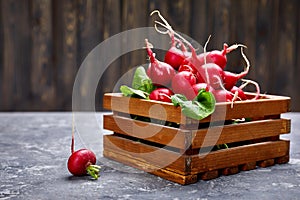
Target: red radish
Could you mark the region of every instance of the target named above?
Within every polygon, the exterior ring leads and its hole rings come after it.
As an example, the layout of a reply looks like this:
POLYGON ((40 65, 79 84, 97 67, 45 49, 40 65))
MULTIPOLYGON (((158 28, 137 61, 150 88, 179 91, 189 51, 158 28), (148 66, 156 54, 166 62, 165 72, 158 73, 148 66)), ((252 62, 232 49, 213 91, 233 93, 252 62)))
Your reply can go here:
POLYGON ((200 72, 201 77, 204 77, 205 82, 209 85, 215 89, 219 89, 221 87, 222 83, 221 81, 223 76, 223 71, 219 66, 214 63, 208 63, 203 65, 198 68, 197 67, 199 74, 200 72))
POLYGON ((171 65, 174 69, 178 69, 182 62, 183 62, 184 58, 183 54, 180 50, 175 47, 171 47, 166 53, 165 55, 164 62, 165 62, 171 65))
MULTIPOLYGON (((189 66, 192 66, 198 71, 193 73, 198 75, 196 76, 199 77, 199 82, 205 82, 209 85, 213 87, 215 89, 221 88, 220 84, 221 84, 219 80, 222 80, 223 75, 223 71, 217 64, 213 63, 211 63, 203 64, 202 60, 199 60, 198 58, 195 50, 191 44, 179 35, 178 35, 188 46, 191 51, 191 53, 189 57, 185 59, 184 63, 189 63, 189 66)), ((206 46, 209 40, 209 38, 205 45, 204 50, 206 49, 206 46)), ((204 58, 204 63, 206 63, 206 58, 204 58)), ((176 93, 177 93, 174 89, 172 90, 176 93)), ((173 80, 172 82, 172 88, 173 86, 173 80)), ((172 31, 174 30, 169 30, 172 31)))
POLYGON ((152 100, 154 100, 166 102, 171 102, 169 103, 173 102, 171 100, 171 95, 175 94, 169 89, 167 88, 158 88, 154 90, 150 93, 149 98, 152 100))
POLYGON ((198 93, 200 89, 204 89, 208 92, 209 91, 210 92, 214 90, 213 88, 206 83, 198 83, 196 84, 195 84, 192 86, 195 93, 195 94, 199 94, 198 93))
MULTIPOLYGON (((228 101, 233 101, 233 94, 229 91, 224 88, 223 81, 224 79, 228 89, 230 85, 231 87, 230 89, 235 85, 237 80, 243 77, 248 73, 249 67, 248 63, 245 71, 233 77, 233 73, 225 72, 225 74, 223 70, 227 63, 227 59, 226 54, 240 47, 245 47, 244 45, 238 44, 233 45, 229 47, 225 43, 222 51, 215 50, 210 52, 206 52, 206 48, 209 38, 204 47, 204 54, 197 55, 195 50, 193 46, 184 38, 180 35, 176 33, 164 18, 160 15, 159 11, 155 11, 150 14, 157 13, 160 18, 162 22, 155 21, 155 27, 158 32, 165 34, 173 34, 179 38, 183 43, 187 45, 190 51, 190 55, 183 60, 183 65, 191 66, 191 68, 185 69, 179 71, 190 71, 196 74, 193 68, 197 69, 198 73, 204 80, 208 85, 212 87, 217 90, 213 90, 216 97, 217 101, 221 102, 228 101), (167 29, 167 31, 160 31, 157 27, 157 25, 161 25, 163 27, 167 29), (235 82, 235 78, 237 79, 235 82)), ((172 81, 173 92, 177 93, 177 88, 173 87, 173 83, 175 79, 175 75, 172 81)), ((188 89, 180 89, 183 90, 179 93, 185 93, 189 94, 188 89)), ((247 63, 246 57, 242 54, 246 61, 247 63)))
POLYGON ((150 47, 152 45, 147 41, 149 40, 145 39, 147 52, 151 62, 147 70, 147 74, 152 81, 155 85, 167 86, 171 83, 172 79, 176 73, 173 67, 168 64, 164 62, 162 62, 156 59, 150 47))
MULTIPOLYGON (((214 96, 216 100, 216 102, 232 102, 232 106, 233 106, 234 96, 234 94, 224 88, 223 84, 219 84, 220 88, 211 91, 214 96)), ((221 77, 216 76, 215 78, 216 78, 219 83, 221 83, 221 77)), ((215 63, 214 65, 216 65, 215 63)))
POLYGON ((185 61, 184 59, 185 64, 189 64, 195 66, 193 67, 198 67, 202 65, 204 63, 199 62, 198 58, 197 57, 196 51, 190 42, 189 42, 183 37, 179 34, 175 32, 172 28, 160 13, 157 9, 150 14, 150 16, 154 14, 155 13, 157 13, 162 22, 156 21, 155 22, 155 29, 160 33, 164 34, 168 34, 175 37, 176 36, 181 43, 181 44, 183 47, 185 43, 191 52, 187 52, 185 49, 184 51, 185 61), (167 29, 166 31, 162 31, 157 28, 157 25, 159 25, 167 29))
POLYGON ((212 92, 216 100, 216 102, 232 102, 233 98, 233 97, 232 93, 226 90, 222 89, 217 89, 219 90, 213 90, 212 92))
MULTIPOLYGON (((68 169, 70 172, 71 173, 76 176, 82 176, 87 174, 91 174, 95 173, 91 171, 93 171, 97 172, 99 168, 95 167, 96 162, 96 158, 95 154, 91 151, 87 149, 80 149, 71 154, 68 161, 68 169)), ((93 177, 96 179, 99 177, 97 176, 98 177, 93 177)))
MULTIPOLYGON (((204 56, 204 63, 203 60, 198 59, 196 51, 190 42, 189 42, 179 34, 175 32, 165 19, 161 16, 159 11, 156 10, 151 13, 151 16, 153 13, 157 13, 163 23, 156 21, 155 22, 155 27, 157 31, 163 34, 170 34, 170 33, 179 38, 182 42, 183 43, 187 45, 190 51, 189 56, 185 58, 184 62, 183 60, 183 65, 188 65, 192 67, 193 68, 197 69, 198 73, 193 73, 200 79, 204 79, 206 83, 210 84, 209 85, 213 84, 212 87, 217 87, 217 85, 221 83, 220 82, 216 82, 214 79, 215 76, 222 77, 222 70, 219 66, 215 65, 220 68, 220 73, 217 73, 217 69, 211 69, 213 68, 208 66, 207 68, 203 67, 202 67, 205 62, 206 64, 206 56, 204 56), (157 28, 157 24, 167 29, 167 31, 161 31, 157 28), (209 77, 210 73, 207 71, 213 71, 214 73, 209 77), (209 67, 210 69, 206 69, 209 67)), ((176 89, 173 88, 173 91, 177 94, 176 89)), ((202 80, 198 80, 198 82, 205 82, 202 80)), ((204 50, 206 49, 207 42, 205 45, 204 50)), ((173 84, 174 80, 173 78, 172 82, 172 86, 173 84)))
POLYGON ((226 43, 223 45, 223 49, 222 51, 218 50, 214 50, 206 53, 199 54, 198 57, 199 60, 204 63, 204 58, 206 55, 206 63, 214 63, 216 64, 223 69, 225 68, 227 63, 227 59, 226 54, 227 54, 241 46, 242 47, 246 47, 243 45, 239 44, 235 44, 229 47, 228 46, 226 43))
POLYGON ((210 58, 209 53, 210 52, 204 52, 206 53, 202 53, 198 55, 197 54, 197 58, 201 64, 202 65, 206 63, 214 63, 212 59, 210 58))
POLYGON ((230 90, 237 84, 238 80, 239 80, 245 77, 248 73, 248 69, 243 72, 239 74, 236 74, 228 71, 224 71, 223 74, 223 82, 225 89, 230 90))
MULTIPOLYGON (((189 62, 193 66, 197 69, 198 75, 199 73, 198 77, 201 77, 199 82, 204 82, 206 83, 215 89, 219 89, 223 83, 219 80, 222 80, 223 74, 223 70, 221 67, 214 63, 207 63, 207 56, 203 56, 203 60, 199 59, 194 48, 193 47, 189 42, 186 42, 189 47, 191 51, 191 53, 190 57, 186 58, 185 60, 189 62)), ((209 37, 204 47, 204 55, 207 55, 206 51, 206 47, 209 41, 210 37, 209 37)), ((185 40, 184 37, 183 40, 185 40)))
POLYGON ((223 74, 223 81, 225 89, 229 90, 233 89, 231 88, 236 85, 238 81, 239 80, 243 78, 248 74, 250 66, 250 64, 247 58, 243 52, 243 48, 241 48, 241 53, 247 65, 244 71, 238 74, 233 73, 228 71, 224 71, 223 74))
POLYGON ((212 62, 216 64, 222 68, 223 69, 224 69, 227 63, 227 61, 226 54, 230 52, 228 50, 227 52, 228 46, 227 44, 224 44, 223 49, 222 51, 216 50, 210 51, 208 54, 209 57, 212 62))
POLYGON ((242 89, 236 86, 233 86, 231 90, 229 91, 232 93, 236 96, 238 97, 235 99, 246 100, 247 100, 247 97, 242 89))
POLYGON ((186 96, 188 100, 189 99, 192 99, 194 95, 194 91, 192 87, 195 83, 196 85, 196 78, 193 73, 187 71, 183 71, 178 73, 177 73, 172 80, 172 88, 174 93, 178 94, 182 94, 186 96))
POLYGON ((253 84, 254 85, 256 89, 256 93, 255 97, 252 98, 252 100, 255 100, 259 98, 260 96, 260 88, 258 83, 252 80, 247 80, 249 79, 245 80, 247 79, 242 79, 242 80, 244 83, 240 86, 239 87, 240 91, 241 90, 249 84, 253 84))
POLYGON ((213 92, 211 91, 215 90, 206 83, 197 83, 192 86, 194 93, 189 96, 190 99, 194 99, 198 94, 201 89, 204 89, 208 92, 213 92))
POLYGON ((164 58, 164 62, 168 63, 169 64, 175 69, 177 70, 182 63, 186 56, 185 55, 186 51, 185 46, 180 42, 182 41, 177 41, 180 43, 182 50, 178 49, 176 46, 176 41, 175 37, 173 33, 169 33, 171 34, 171 40, 172 42, 171 47, 166 53, 164 58))
MULTIPOLYGON (((159 11, 155 10, 151 14, 157 13, 162 22, 155 21, 155 29, 159 32, 163 34, 168 34, 181 41, 182 46, 186 45, 190 52, 184 52, 185 59, 180 66, 178 70, 179 71, 178 75, 182 71, 186 71, 196 75, 198 79, 202 78, 201 82, 205 82, 207 85, 212 87, 211 91, 215 96, 217 102, 231 102, 233 107, 234 101, 238 98, 242 100, 246 97, 242 94, 244 94, 242 89, 249 83, 256 85, 256 95, 253 99, 259 98, 260 90, 259 85, 255 82, 250 80, 246 80, 246 83, 241 86, 237 89, 235 86, 238 80, 243 78, 248 73, 249 69, 249 63, 246 57, 242 52, 243 48, 241 48, 242 55, 247 63, 247 66, 244 71, 239 74, 235 74, 227 71, 223 71, 227 63, 227 59, 226 55, 239 47, 246 47, 241 44, 236 44, 229 46, 225 43, 222 50, 214 50, 206 53, 206 46, 209 40, 209 38, 204 47, 204 53, 197 55, 195 50, 193 46, 183 37, 180 34, 176 33, 168 23, 161 15, 159 11), (158 24, 167 30, 162 30, 157 28, 158 24), (194 72, 196 68, 197 72, 194 72)), ((196 95, 191 92, 187 92, 190 90, 190 84, 185 84, 184 88, 178 89, 180 84, 175 82, 175 79, 181 79, 175 76, 173 77, 172 82, 173 91, 177 94, 176 90, 181 91, 177 93, 185 93, 190 99, 196 95)), ((192 86, 197 89, 198 86, 192 86)))
POLYGON ((193 73, 194 74, 196 78, 196 82, 199 83, 203 83, 204 81, 204 80, 201 76, 197 69, 192 65, 188 63, 186 62, 188 61, 184 61, 182 65, 181 64, 178 70, 178 72, 184 71, 188 71, 193 73))
POLYGON ((96 165, 96 156, 91 150, 85 149, 81 149, 74 152, 74 117, 73 115, 72 132, 71 151, 71 155, 68 160, 67 165, 69 172, 75 176, 81 176, 89 174, 90 175, 95 179, 98 179, 99 175, 99 172, 101 168, 100 166, 96 165))

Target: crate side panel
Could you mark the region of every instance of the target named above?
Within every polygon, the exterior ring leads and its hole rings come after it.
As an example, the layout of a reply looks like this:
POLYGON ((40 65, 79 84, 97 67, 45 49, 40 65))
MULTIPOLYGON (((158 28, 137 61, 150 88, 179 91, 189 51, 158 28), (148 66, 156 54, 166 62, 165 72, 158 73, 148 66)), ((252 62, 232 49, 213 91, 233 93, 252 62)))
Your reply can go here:
POLYGON ((233 124, 221 126, 211 127, 208 129, 200 129, 196 131, 193 131, 192 148, 198 148, 217 145, 220 144, 230 143, 242 141, 251 140, 275 136, 282 134, 290 133, 290 119, 269 119, 267 120, 261 120, 236 124, 233 124))
MULTIPOLYGON (((213 121, 221 121, 226 120, 243 118, 262 117, 270 115, 276 115, 290 111, 290 98, 286 97, 271 95, 262 95, 263 98, 256 100, 238 101, 233 104, 229 103, 217 103, 216 105, 215 112, 210 116, 202 120, 201 119, 201 123, 213 121)), ((169 103, 133 98, 125 97, 120 94, 116 93, 106 93, 104 97, 103 107, 110 110, 144 116, 167 121, 184 124, 188 124, 199 123, 199 121, 190 119, 181 114, 180 107, 176 107, 169 103)))
POLYGON ((288 98, 275 98, 271 99, 266 99, 254 100, 235 102, 232 107, 231 103, 220 103, 216 105, 215 111, 212 116, 206 119, 210 121, 210 120, 217 121, 224 120, 224 111, 226 111, 226 115, 225 119, 228 120, 232 119, 249 118, 262 117, 270 115, 277 115, 283 113, 289 112, 290 108, 290 99, 288 98), (222 117, 217 117, 220 116, 222 117))
POLYGON ((169 103, 154 101, 135 98, 124 97, 119 94, 111 93, 104 95, 103 108, 111 110, 126 113, 158 119, 172 122, 185 124, 185 116, 181 115, 180 107, 176 107, 169 103))
POLYGON ((108 135, 103 137, 104 143, 104 150, 109 149, 117 152, 130 158, 139 160, 145 163, 150 163, 160 168, 164 168, 169 170, 183 175, 188 174, 190 170, 186 157, 176 152, 174 152, 161 148, 133 141, 123 138, 112 135, 108 135))
POLYGON ((229 167, 232 167, 256 161, 265 160, 267 159, 281 157, 289 154, 289 141, 279 140, 281 141, 273 141, 258 143, 242 146, 226 149, 221 150, 209 153, 204 156, 202 155, 198 155, 192 156, 191 167, 191 172, 196 173, 229 167))
POLYGON ((115 152, 114 150, 108 149, 104 149, 103 153, 105 157, 112 159, 127 165, 144 171, 149 173, 160 177, 170 181, 185 185, 194 183, 198 181, 198 176, 194 174, 190 175, 184 175, 176 173, 167 169, 157 167, 151 163, 132 158, 133 157, 128 157, 125 155, 119 153, 121 152, 115 152))
POLYGON ((131 119, 124 117, 109 115, 105 115, 103 121, 103 125, 104 129, 108 129, 117 133, 126 135, 142 139, 160 144, 169 146, 180 149, 185 149, 187 141, 186 140, 186 134, 191 134, 191 131, 184 131, 179 129, 147 122, 140 121, 131 119))

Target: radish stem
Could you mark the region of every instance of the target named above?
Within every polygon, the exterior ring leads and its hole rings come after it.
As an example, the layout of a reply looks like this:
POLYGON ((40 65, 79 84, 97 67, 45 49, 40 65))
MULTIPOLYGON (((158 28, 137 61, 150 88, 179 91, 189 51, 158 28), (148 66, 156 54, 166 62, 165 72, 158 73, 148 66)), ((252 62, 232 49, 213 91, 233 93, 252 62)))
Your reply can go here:
POLYGON ((97 165, 89 165, 86 169, 87 173, 95 179, 97 180, 99 178, 99 174, 101 167, 97 165))
MULTIPOLYGON (((206 59, 207 55, 206 54, 206 48, 208 44, 209 40, 210 41, 211 36, 210 34, 204 46, 204 64, 206 64, 207 60, 206 59)), ((208 71, 207 67, 205 67, 205 72, 208 86, 209 84, 210 86, 210 83, 208 71)), ((222 84, 221 82, 220 84, 222 84)))
POLYGON ((71 152, 73 155, 74 151, 74 139, 75 125, 74 113, 72 113, 72 132, 71 147, 71 152))
POLYGON ((249 72, 250 64, 250 63, 243 51, 243 46, 241 49, 242 58, 243 57, 246 63, 246 70, 243 72, 241 73, 248 73, 249 72))
POLYGON ((252 100, 257 100, 259 98, 260 92, 260 87, 258 83, 252 80, 246 79, 240 79, 245 82, 245 83, 238 88, 242 89, 248 85, 249 83, 254 85, 256 88, 256 95, 253 99, 252 97, 252 100))

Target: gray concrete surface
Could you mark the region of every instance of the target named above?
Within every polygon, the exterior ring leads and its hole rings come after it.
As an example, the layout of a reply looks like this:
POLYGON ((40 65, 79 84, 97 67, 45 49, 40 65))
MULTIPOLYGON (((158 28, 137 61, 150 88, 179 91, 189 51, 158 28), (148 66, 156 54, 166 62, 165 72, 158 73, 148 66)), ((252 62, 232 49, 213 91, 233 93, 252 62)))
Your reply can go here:
MULTIPOLYGON (((292 119, 292 133, 283 137, 291 140, 290 163, 265 168, 259 168, 229 176, 224 176, 208 181, 200 181, 191 185, 183 186, 107 159, 102 156, 102 133, 107 133, 100 127, 95 127, 86 122, 86 133, 75 134, 75 145, 76 149, 84 147, 89 148, 97 154, 98 159, 97 164, 102 165, 101 177, 97 180, 91 180, 89 176, 79 177, 74 177, 69 174, 66 166, 67 160, 70 154, 71 128, 72 117, 71 113, 0 113, 0 199, 118 199, 171 199, 175 200, 188 199, 293 199, 300 199, 300 113, 289 113, 282 116, 292 119)), ((102 122, 102 114, 97 112, 96 117, 100 125, 102 122)))

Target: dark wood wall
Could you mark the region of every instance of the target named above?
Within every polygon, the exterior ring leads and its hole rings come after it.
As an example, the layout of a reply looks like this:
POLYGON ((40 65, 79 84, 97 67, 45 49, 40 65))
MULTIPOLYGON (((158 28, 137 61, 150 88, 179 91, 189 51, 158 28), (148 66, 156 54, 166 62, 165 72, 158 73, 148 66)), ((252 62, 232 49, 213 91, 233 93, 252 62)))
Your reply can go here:
MULTIPOLYGON (((292 111, 300 111, 300 16, 300 1, 295 0, 156 0, 0 0, 0 111, 44 111, 71 110, 72 100, 72 89, 76 74, 83 60, 94 47, 111 36, 125 30, 141 27, 153 26, 153 21, 149 15, 152 10, 159 9, 175 30, 187 34, 201 44, 204 44, 210 34, 213 35, 207 49, 221 49, 224 42, 229 44, 242 43, 248 46, 246 52, 252 67, 247 77, 260 83, 262 92, 274 94, 287 95, 292 97, 292 111)), ((132 67, 145 62, 145 56, 139 52, 132 52, 117 59, 108 69, 100 80, 95 100, 96 102, 97 110, 101 110, 101 97, 103 93, 111 91, 115 83, 122 74, 132 67)), ((240 62, 233 53, 229 58, 228 70, 236 70, 240 62)))

